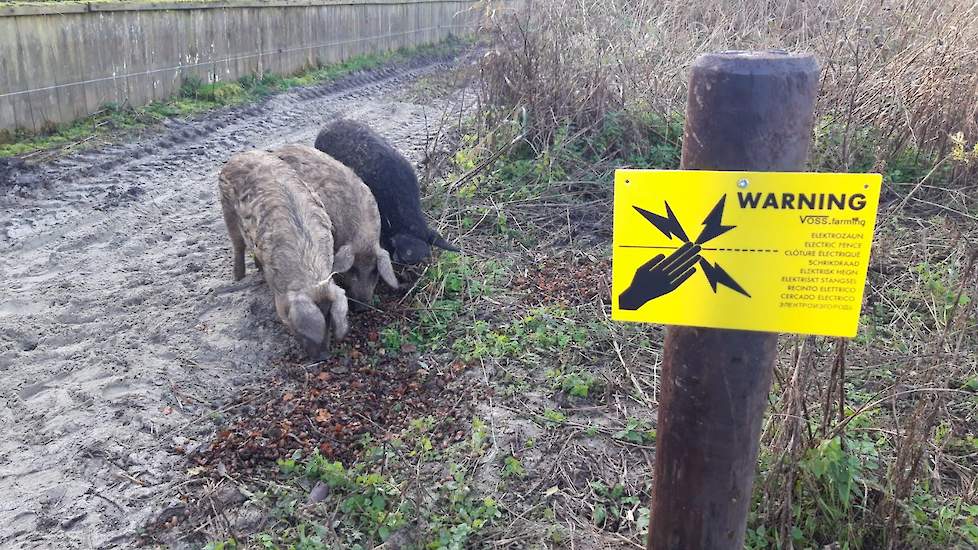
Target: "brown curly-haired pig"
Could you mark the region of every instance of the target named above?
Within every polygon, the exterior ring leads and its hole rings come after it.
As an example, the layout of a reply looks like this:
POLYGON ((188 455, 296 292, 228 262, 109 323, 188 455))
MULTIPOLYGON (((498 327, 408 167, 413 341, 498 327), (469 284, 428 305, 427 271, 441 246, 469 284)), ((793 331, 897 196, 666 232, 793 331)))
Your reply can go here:
POLYGON ((308 146, 292 143, 271 152, 290 165, 318 196, 333 223, 333 245, 338 249, 344 246, 351 246, 355 258, 352 268, 342 276, 350 297, 354 302, 353 309, 360 309, 371 303, 378 276, 394 289, 399 288, 393 269, 390 256, 380 244, 380 216, 376 202, 370 190, 351 169, 324 153, 308 146))
POLYGON ((321 359, 330 342, 324 310, 328 312, 336 339, 342 339, 348 331, 348 303, 345 291, 333 281, 333 273, 348 270, 353 261, 352 248, 344 247, 334 252, 331 221, 312 192, 298 177, 292 168, 274 155, 259 150, 236 154, 226 163, 219 175, 219 187, 224 218, 232 244, 234 263, 234 280, 241 280, 245 274, 245 247, 253 250, 256 262, 273 294, 277 315, 301 342, 307 354, 314 359, 321 359))

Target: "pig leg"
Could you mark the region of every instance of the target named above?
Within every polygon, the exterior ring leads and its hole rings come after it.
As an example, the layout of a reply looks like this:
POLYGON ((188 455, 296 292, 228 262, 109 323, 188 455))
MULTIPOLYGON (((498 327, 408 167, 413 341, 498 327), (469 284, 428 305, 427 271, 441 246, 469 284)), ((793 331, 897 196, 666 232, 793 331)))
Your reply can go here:
POLYGON ((241 231, 239 218, 233 207, 225 197, 222 197, 221 202, 223 214, 232 245, 232 251, 234 263, 234 281, 242 280, 245 274, 245 242, 241 231))

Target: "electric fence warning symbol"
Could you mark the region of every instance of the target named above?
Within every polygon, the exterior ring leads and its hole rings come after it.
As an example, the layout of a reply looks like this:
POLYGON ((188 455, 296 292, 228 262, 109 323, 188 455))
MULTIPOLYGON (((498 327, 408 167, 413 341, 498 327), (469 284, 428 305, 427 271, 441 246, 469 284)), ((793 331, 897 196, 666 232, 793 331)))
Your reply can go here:
POLYGON ((638 268, 630 286, 619 297, 619 308, 625 310, 636 310, 652 300, 675 290, 694 275, 698 265, 715 294, 721 285, 750 298, 750 294, 717 263, 711 264, 703 255, 703 245, 736 227, 721 224, 727 195, 723 195, 702 223, 704 227, 695 241, 690 240, 668 203, 665 200, 666 217, 633 205, 633 208, 665 236, 671 240, 674 236, 684 243, 668 256, 659 254, 638 268))
POLYGON ((842 174, 644 170, 617 170, 615 176, 611 312, 613 320, 688 326, 852 337, 857 332, 882 180, 879 174, 842 174))

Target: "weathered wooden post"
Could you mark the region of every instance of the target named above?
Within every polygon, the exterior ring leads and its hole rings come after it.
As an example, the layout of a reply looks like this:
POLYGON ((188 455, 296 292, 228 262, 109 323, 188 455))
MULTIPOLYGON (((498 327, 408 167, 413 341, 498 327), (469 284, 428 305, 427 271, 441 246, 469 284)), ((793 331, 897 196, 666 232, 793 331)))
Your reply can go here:
MULTIPOLYGON (((650 550, 742 549, 757 460, 760 431, 778 348, 777 334, 769 333, 670 326, 665 341, 658 421, 653 505, 648 544, 650 550)), ((681 166, 686 170, 761 171, 804 171, 811 139, 818 80, 818 65, 811 55, 790 55, 784 52, 726 52, 701 56, 691 68, 681 166)))

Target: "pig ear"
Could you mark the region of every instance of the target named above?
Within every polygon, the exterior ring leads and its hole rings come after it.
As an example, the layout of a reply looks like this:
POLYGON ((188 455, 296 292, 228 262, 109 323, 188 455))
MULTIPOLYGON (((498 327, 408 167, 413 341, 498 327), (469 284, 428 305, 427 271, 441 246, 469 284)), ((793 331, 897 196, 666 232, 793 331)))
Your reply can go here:
POLYGON ((291 327, 298 335, 318 345, 323 342, 326 328, 322 313, 309 296, 303 293, 294 293, 287 297, 288 316, 291 327))
POLYGON ((376 248, 377 264, 378 271, 384 282, 394 289, 399 288, 399 284, 394 273, 389 253, 378 245, 376 248))
POLYGON ((342 246, 334 255, 333 267, 333 271, 337 273, 343 273, 351 269, 355 261, 355 257, 351 245, 347 244, 342 246))
POLYGON ((324 301, 330 302, 329 313, 335 335, 338 340, 342 340, 348 331, 349 327, 347 319, 348 311, 348 300, 345 291, 340 287, 331 278, 317 284, 314 288, 313 293, 315 302, 320 303, 324 301))
POLYGON ((347 319, 348 311, 348 300, 346 296, 345 291, 334 283, 331 283, 332 299, 330 310, 330 314, 335 336, 338 340, 342 340, 348 332, 349 327, 347 319))

